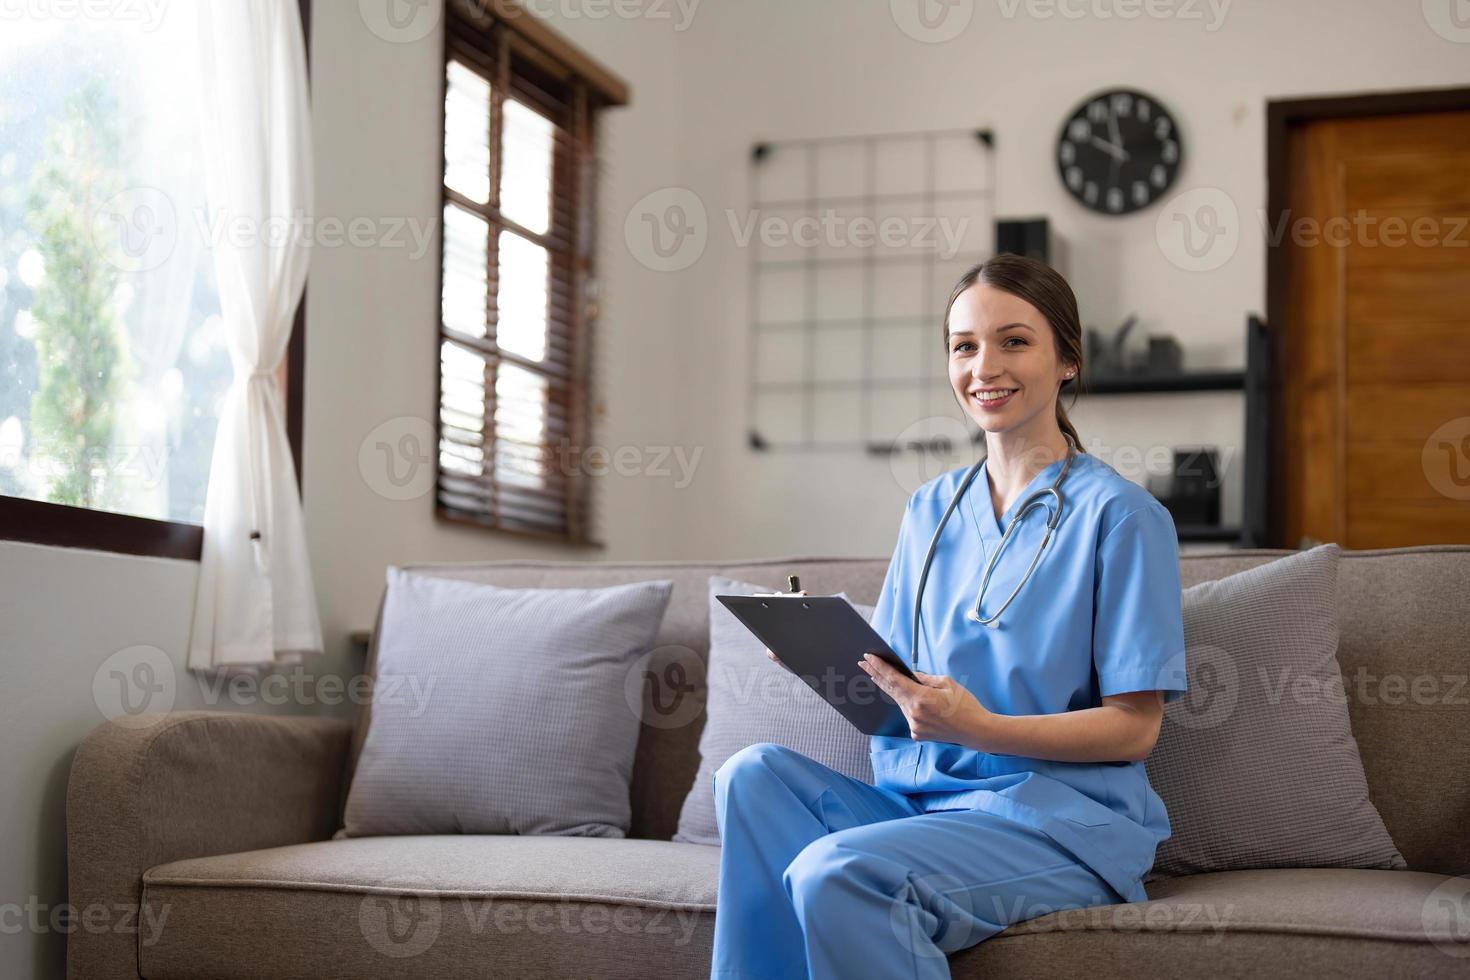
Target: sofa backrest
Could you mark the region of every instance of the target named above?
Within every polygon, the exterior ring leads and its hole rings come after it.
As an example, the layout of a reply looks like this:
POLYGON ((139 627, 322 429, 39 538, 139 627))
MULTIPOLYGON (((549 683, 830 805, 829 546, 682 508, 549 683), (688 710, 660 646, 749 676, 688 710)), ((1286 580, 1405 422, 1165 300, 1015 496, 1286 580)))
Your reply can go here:
MULTIPOLYGON (((1342 552, 1339 591, 1341 638, 1338 654, 1352 721, 1372 799, 1411 869, 1457 874, 1470 870, 1470 731, 1470 545, 1342 552)), ((785 588, 786 575, 798 573, 806 590, 823 595, 843 591, 855 602, 875 604, 889 559, 786 558, 751 561, 596 562, 508 561, 414 564, 415 571, 506 587, 596 587, 657 578, 671 578, 674 587, 652 664, 655 681, 645 684, 644 718, 633 775, 631 837, 670 839, 699 764, 698 743, 705 716, 679 698, 704 699, 703 665, 708 653, 708 577, 717 574, 776 590, 785 588), (655 694, 661 664, 678 661, 685 669, 662 679, 682 677, 692 691, 684 693, 667 683, 655 694)), ((1233 574, 1293 553, 1286 550, 1225 550, 1181 556, 1181 580, 1185 587, 1233 574)), ((354 760, 370 715, 363 710, 354 744, 354 760)), ((369 673, 376 644, 369 646, 369 673)))

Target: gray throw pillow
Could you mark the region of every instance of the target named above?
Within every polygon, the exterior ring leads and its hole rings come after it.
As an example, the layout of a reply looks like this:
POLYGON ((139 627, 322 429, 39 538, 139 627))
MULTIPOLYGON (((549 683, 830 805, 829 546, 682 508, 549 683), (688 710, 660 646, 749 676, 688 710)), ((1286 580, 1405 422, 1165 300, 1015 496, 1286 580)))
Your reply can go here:
POLYGON ((394 569, 388 569, 369 727, 346 803, 344 836, 458 833, 626 837, 631 817, 629 786, 641 721, 624 696, 625 678, 655 641, 673 586, 668 579, 603 588, 511 589, 394 569))
POLYGON ((1150 782, 1165 803, 1173 835, 1160 845, 1148 880, 1192 873, 1275 867, 1406 868, 1369 795, 1358 748, 1353 736, 1336 652, 1339 636, 1337 601, 1338 545, 1328 543, 1225 578, 1187 588, 1182 594, 1189 694, 1166 706, 1159 741, 1145 763, 1150 782))
MULTIPOLYGON (((707 674, 708 688, 705 725, 700 740, 701 761, 696 779, 684 801, 674 841, 720 845, 712 778, 721 765, 739 750, 756 743, 771 742, 789 747, 843 774, 871 783, 870 740, 799 678, 766 657, 764 644, 713 597, 718 594, 747 595, 778 590, 713 575, 709 580, 710 643, 707 674)), ((875 607, 853 604, 870 621, 875 607)))

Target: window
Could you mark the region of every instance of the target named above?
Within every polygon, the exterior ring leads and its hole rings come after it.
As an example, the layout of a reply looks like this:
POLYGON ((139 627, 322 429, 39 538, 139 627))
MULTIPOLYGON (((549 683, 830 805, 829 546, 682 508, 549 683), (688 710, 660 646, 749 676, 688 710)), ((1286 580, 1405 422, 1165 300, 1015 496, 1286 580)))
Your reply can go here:
POLYGON ((442 256, 436 509, 444 519, 581 544, 591 543, 587 481, 579 462, 588 427, 596 157, 595 116, 601 107, 626 103, 626 87, 518 8, 508 20, 486 12, 490 5, 451 0, 446 15, 442 256))
MULTIPOLYGON (((6 19, 0 34, 0 143, 0 538, 197 559, 219 403, 233 376, 222 330, 193 100, 200 88, 193 58, 178 55, 195 47, 190 7, 174 5, 156 12, 49 8, 6 19)), ((299 356, 303 329, 299 316, 292 344, 289 427, 299 475, 299 356)))

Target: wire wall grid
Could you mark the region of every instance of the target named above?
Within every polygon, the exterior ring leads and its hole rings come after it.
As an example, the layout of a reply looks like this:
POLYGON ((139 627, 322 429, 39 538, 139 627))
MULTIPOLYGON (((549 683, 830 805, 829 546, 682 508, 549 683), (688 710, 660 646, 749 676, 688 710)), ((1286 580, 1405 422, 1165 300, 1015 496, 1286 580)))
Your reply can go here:
POLYGON ((946 379, 941 317, 950 289, 967 268, 992 253, 995 215, 994 140, 991 131, 972 129, 766 142, 754 145, 750 163, 750 221, 749 446, 758 451, 850 449, 886 454, 906 446, 927 444, 926 425, 949 435, 963 417, 946 379))

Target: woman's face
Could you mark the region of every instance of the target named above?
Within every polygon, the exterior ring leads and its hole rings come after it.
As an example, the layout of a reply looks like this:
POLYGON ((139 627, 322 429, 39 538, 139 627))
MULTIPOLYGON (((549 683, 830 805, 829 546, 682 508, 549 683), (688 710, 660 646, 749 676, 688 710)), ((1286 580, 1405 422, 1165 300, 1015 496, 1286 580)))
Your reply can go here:
POLYGON ((988 433, 1023 430, 1039 418, 1053 418, 1059 386, 1073 365, 1060 362, 1052 329, 1042 314, 1026 300, 979 282, 964 291, 955 301, 950 314, 947 348, 949 378, 956 397, 979 426, 988 433))

